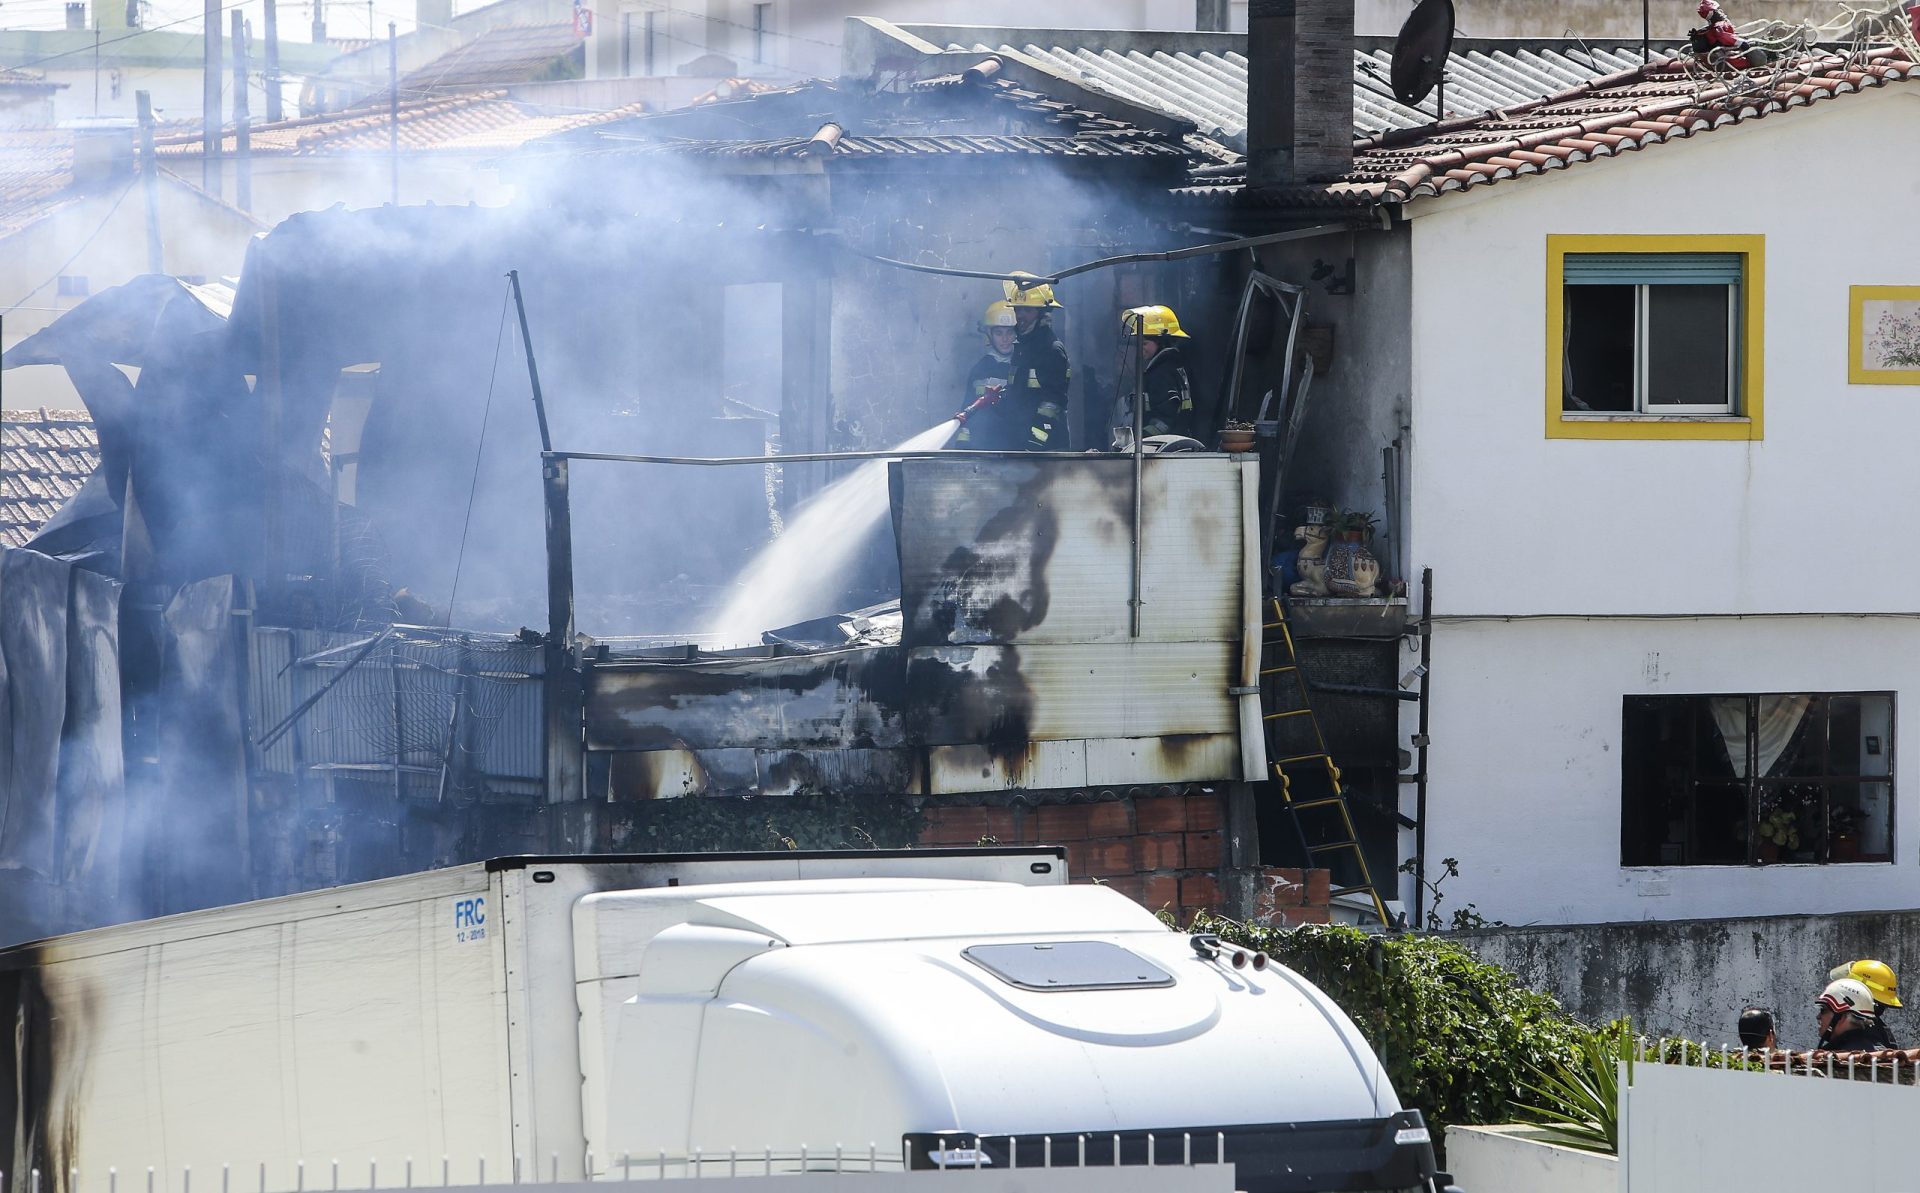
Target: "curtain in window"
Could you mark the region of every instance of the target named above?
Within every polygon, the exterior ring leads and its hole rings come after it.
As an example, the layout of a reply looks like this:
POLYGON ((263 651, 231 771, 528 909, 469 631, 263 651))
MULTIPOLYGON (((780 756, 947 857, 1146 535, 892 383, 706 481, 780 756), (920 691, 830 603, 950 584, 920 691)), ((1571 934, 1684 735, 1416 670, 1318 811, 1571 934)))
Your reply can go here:
MULTIPOLYGON (((1808 695, 1758 696, 1758 724, 1755 733, 1755 760, 1760 777, 1769 777, 1798 730, 1810 706, 1812 697, 1808 695)), ((1736 778, 1747 779, 1748 698, 1744 697, 1715 697, 1708 701, 1736 778)))
POLYGON ((1586 412, 1593 409, 1575 392, 1573 355, 1572 351, 1575 316, 1575 304, 1569 301, 1563 301, 1561 318, 1562 332, 1563 409, 1569 407, 1586 412))

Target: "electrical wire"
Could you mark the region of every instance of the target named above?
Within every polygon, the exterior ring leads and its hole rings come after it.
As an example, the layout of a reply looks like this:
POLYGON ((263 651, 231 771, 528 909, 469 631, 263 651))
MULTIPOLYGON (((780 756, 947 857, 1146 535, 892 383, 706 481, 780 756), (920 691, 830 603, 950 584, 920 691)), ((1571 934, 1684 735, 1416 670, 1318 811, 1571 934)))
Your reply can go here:
POLYGON ((451 623, 477 491, 479 476, 502 348, 504 342, 508 308, 511 300, 510 287, 503 300, 499 329, 496 338, 496 350, 490 374, 476 454, 453 579, 447 607, 447 618, 451 623))
POLYGON ((16 303, 0 310, 0 316, 23 308, 25 302, 56 281, 91 245, 111 220, 125 198, 140 180, 136 174, 121 190, 99 225, 87 237, 69 258, 60 265, 51 276, 28 292, 16 303))

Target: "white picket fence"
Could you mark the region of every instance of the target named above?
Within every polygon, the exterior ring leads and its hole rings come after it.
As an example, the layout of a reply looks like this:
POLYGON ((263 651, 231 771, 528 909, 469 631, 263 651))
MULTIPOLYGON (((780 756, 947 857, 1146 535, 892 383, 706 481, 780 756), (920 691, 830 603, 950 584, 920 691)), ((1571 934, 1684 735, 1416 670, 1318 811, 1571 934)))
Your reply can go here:
POLYGON ((883 1152, 874 1146, 791 1152, 768 1149, 644 1157, 624 1156, 591 1181, 559 1180, 559 1156, 538 1167, 518 1158, 490 1170, 485 1156, 461 1164, 445 1156, 433 1164, 345 1165, 336 1160, 326 1165, 223 1164, 217 1171, 149 1167, 132 1173, 110 1168, 103 1174, 0 1173, 0 1193, 274 1193, 344 1193, 348 1191, 430 1189, 440 1193, 509 1193, 518 1185, 533 1193, 655 1193, 697 1183, 702 1193, 762 1193, 777 1179, 779 1193, 837 1193, 854 1187, 861 1193, 907 1193, 899 1182, 911 1182, 914 1193, 926 1193, 928 1179, 963 1179, 967 1193, 1234 1193, 1235 1165, 1221 1160, 1207 1138, 1159 1153, 1145 1165, 1109 1166, 1098 1153, 1089 1156, 1084 1136, 1077 1151, 1068 1140, 1056 1158, 1054 1148, 1015 1150, 1006 1165, 993 1165, 973 1149, 957 1150, 937 1168, 905 1171, 901 1152, 883 1152), (454 1182, 454 1172, 475 1173, 477 1180, 454 1182))

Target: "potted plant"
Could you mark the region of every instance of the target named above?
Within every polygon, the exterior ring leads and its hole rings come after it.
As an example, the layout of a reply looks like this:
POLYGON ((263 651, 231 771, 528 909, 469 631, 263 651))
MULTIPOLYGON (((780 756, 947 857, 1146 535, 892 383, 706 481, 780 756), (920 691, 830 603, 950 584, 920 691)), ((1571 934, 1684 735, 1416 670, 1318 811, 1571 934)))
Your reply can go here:
POLYGON ((1377 519, 1371 513, 1362 511, 1342 511, 1336 509, 1329 514, 1328 520, 1331 530, 1333 541, 1359 543, 1370 541, 1377 529, 1377 519))
POLYGON ((1228 419, 1220 432, 1219 441, 1220 450, 1231 453, 1243 453, 1253 449, 1255 437, 1255 428, 1253 423, 1242 420, 1228 419))
POLYGON ((1783 851, 1797 850, 1800 845, 1800 837, 1797 814, 1793 811, 1779 806, 1764 810, 1760 818, 1758 828, 1759 840, 1756 851, 1761 862, 1777 861, 1783 851))
POLYGON ((1858 861, 1861 855, 1859 832, 1859 814, 1856 809, 1843 805, 1831 805, 1828 810, 1827 824, 1829 861, 1846 862, 1858 861))

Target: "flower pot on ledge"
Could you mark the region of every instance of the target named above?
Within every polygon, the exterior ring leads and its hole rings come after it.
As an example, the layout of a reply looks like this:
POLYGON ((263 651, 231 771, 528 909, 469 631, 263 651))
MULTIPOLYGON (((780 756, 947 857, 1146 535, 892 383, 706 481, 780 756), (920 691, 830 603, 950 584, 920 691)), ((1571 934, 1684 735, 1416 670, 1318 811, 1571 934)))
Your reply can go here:
POLYGON ((1256 432, 1251 428, 1240 429, 1228 428, 1219 432, 1219 446, 1221 451, 1231 453, 1244 453, 1253 450, 1256 432))

